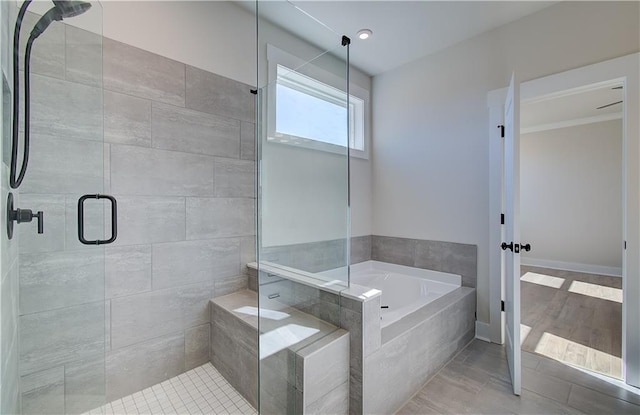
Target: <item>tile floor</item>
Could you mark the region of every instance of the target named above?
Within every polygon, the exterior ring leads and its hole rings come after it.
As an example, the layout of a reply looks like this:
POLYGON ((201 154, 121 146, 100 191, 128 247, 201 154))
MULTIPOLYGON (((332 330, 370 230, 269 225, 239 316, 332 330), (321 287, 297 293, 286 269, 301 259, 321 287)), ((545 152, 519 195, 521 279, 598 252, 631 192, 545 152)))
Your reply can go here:
POLYGON ((622 378, 622 282, 621 278, 568 271, 523 266, 521 270, 521 322, 522 350, 543 355, 562 362, 616 378, 622 378))
POLYGON ((239 414, 248 415, 257 414, 256 410, 230 385, 211 363, 208 363, 136 393, 111 402, 102 407, 89 411, 84 415, 115 415, 170 414, 174 415, 191 414, 239 414))
POLYGON ((597 378, 585 372, 540 355, 523 351, 522 393, 520 397, 513 395, 504 347, 475 339, 439 372, 402 408, 398 411, 396 415, 451 414, 565 414, 640 414, 640 390, 627 386, 607 377, 597 378))

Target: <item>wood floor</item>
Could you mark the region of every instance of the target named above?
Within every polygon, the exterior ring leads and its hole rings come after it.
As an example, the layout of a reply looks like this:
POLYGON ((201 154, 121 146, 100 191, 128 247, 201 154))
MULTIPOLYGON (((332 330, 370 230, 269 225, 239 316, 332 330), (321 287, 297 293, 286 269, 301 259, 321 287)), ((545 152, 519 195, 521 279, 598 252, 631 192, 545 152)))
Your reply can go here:
POLYGON ((523 266, 521 284, 521 325, 522 350, 543 355, 568 364, 620 379, 622 375, 621 353, 622 347, 622 283, 621 278, 541 268, 523 266))
POLYGON ((474 340, 439 372, 396 414, 398 415, 447 414, 596 414, 640 414, 640 390, 631 391, 594 377, 584 372, 540 355, 523 351, 523 361, 522 392, 520 397, 513 395, 505 353, 503 346, 474 340))

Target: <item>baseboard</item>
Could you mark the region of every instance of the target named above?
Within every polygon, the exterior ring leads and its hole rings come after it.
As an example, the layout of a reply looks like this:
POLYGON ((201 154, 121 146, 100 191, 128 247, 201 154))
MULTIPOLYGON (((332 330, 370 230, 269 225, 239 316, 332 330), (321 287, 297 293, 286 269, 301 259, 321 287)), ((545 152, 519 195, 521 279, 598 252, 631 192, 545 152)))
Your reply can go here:
POLYGON ((587 264, 575 263, 559 261, 521 257, 521 265, 555 269, 603 275, 621 277, 622 275, 622 267, 614 267, 602 266, 587 264))
POLYGON ((482 340, 486 342, 491 342, 490 337, 490 324, 479 321, 475 321, 475 338, 482 340))

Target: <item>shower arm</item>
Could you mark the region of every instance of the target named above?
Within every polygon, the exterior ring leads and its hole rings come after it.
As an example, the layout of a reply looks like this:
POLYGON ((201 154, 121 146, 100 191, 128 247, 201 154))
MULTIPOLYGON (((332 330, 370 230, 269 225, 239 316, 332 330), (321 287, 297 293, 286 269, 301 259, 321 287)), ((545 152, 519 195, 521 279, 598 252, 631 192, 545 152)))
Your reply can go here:
MULTIPOLYGON (((33 0, 25 0, 19 10, 14 31, 13 48, 13 112, 12 135, 12 143, 10 173, 10 187, 14 189, 18 188, 23 181, 27 166, 28 161, 29 137, 28 133, 29 125, 28 112, 25 107, 25 144, 23 150, 23 159, 21 169, 16 179, 19 136, 19 108, 20 104, 19 85, 19 59, 20 31, 22 23, 28 7, 33 0)), ((27 52, 31 54, 31 46, 34 41, 30 38, 27 44, 27 52)), ((28 75, 25 76, 25 94, 27 94, 27 83, 28 75)), ((29 73, 25 70, 25 74, 29 73)))

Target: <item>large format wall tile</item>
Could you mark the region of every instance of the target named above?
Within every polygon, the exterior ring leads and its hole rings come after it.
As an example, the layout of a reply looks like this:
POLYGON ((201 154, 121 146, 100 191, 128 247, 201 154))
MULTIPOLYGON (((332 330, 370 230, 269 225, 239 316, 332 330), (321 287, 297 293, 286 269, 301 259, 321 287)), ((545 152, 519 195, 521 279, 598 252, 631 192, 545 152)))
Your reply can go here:
MULTIPOLYGON (((346 239, 329 240, 297 244, 263 247, 261 254, 261 259, 310 272, 319 272, 333 269, 345 266, 347 253, 346 244, 346 239)), ((346 271, 343 279, 346 279, 346 271)))
POLYGON ((32 75, 31 86, 31 134, 42 134, 69 140, 84 140, 103 141, 103 104, 102 89, 71 82, 64 81, 37 75, 32 75))
POLYGON ((350 260, 351 264, 355 264, 366 261, 371 260, 372 240, 371 234, 366 236, 354 237, 350 238, 350 260))
MULTIPOLYGON (((31 73, 62 79, 65 77, 65 25, 54 22, 34 43, 31 60, 31 73)), ((26 28, 32 28, 41 17, 33 12, 27 12, 24 17, 20 39, 20 51, 24 51, 29 37, 29 32, 26 28)), ((24 71, 24 59, 20 59, 20 71, 24 71)))
POLYGON ((216 197, 245 198, 256 198, 255 180, 256 176, 255 167, 255 163, 252 161, 236 160, 224 158, 215 158, 214 183, 214 192, 216 197))
POLYGON ((416 240, 412 239, 384 237, 374 235, 372 237, 371 248, 371 256, 373 260, 408 266, 414 266, 415 246, 416 240))
POLYGON ((185 370, 189 370, 199 366, 209 361, 210 329, 210 324, 204 324, 185 331, 185 370))
POLYGON ((241 159, 246 160, 256 160, 256 128, 254 123, 246 122, 242 122, 241 127, 241 147, 240 151, 241 155, 241 159))
POLYGON ((160 337, 125 348, 108 352, 106 360, 106 393, 107 401, 111 401, 161 382, 183 372, 185 367, 184 335, 180 334, 160 337))
POLYGON ((435 241, 417 241, 415 264, 416 267, 457 274, 461 275, 463 284, 465 286, 475 287, 477 274, 477 246, 473 245, 435 241))
POLYGON ((240 121, 233 119, 154 102, 152 114, 153 147, 162 149, 193 153, 236 158, 240 157, 240 121))
POLYGON ((66 79, 69 81, 90 85, 102 88, 102 36, 70 25, 65 25, 66 57, 66 79))
MULTIPOLYGON (((19 278, 16 270, 14 302, 2 298, 2 336, 12 326, 4 321, 12 317, 4 307, 15 303, 15 319, 20 321, 21 331, 14 327, 15 342, 2 350, 2 356, 15 355, 15 364, 2 360, 2 372, 26 375, 64 368, 54 382, 26 390, 26 411, 81 413, 104 403, 106 389, 109 400, 137 391, 208 361, 211 350, 210 298, 247 288, 246 270, 239 264, 255 260, 255 174, 254 99, 249 86, 190 67, 190 105, 186 109, 186 65, 56 22, 40 40, 34 59, 31 162, 19 206, 45 211, 45 235, 37 235, 34 222, 19 229, 23 256, 13 264, 21 269, 21 293, 18 297, 19 278), (77 199, 83 194, 112 193, 118 200, 118 241, 102 250, 80 244, 77 235, 77 199), (18 298, 22 298, 22 316, 18 316, 18 298), (108 352, 105 370, 104 351, 108 352)), ((90 240, 110 236, 109 203, 85 203, 85 237, 90 240)), ((3 387, 2 402, 19 402, 18 385, 3 387)), ((255 369, 255 357, 245 362, 247 371, 255 369)))
POLYGON ((147 147, 151 147, 151 101, 134 97, 129 95, 122 94, 104 90, 104 138, 106 142, 147 147))
POLYGON ((151 245, 141 245, 139 246, 109 247, 105 248, 105 268, 106 290, 106 298, 112 298, 145 292, 151 290, 152 269, 151 258, 151 245))
POLYGON ((58 366, 53 368, 21 377, 22 403, 22 413, 26 415, 29 414, 50 414, 54 413, 61 414, 65 412, 65 401, 64 366, 58 366))
POLYGON ((235 198, 186 198, 186 233, 187 239, 200 239, 255 235, 255 201, 251 199, 235 198))
POLYGON ((21 314, 25 314, 65 307, 101 300, 104 298, 104 248, 93 248, 89 250, 46 253, 20 254, 20 308, 21 314))
POLYGON ((257 261, 256 248, 256 236, 250 236, 248 237, 241 237, 241 253, 240 262, 241 270, 245 275, 248 271, 247 264, 257 261))
POLYGON ((251 88, 250 86, 219 75, 208 72, 187 65, 186 70, 186 107, 201 111, 250 122, 254 122, 255 116, 255 96, 250 92, 251 88))
POLYGON ((477 245, 437 241, 412 239, 372 235, 371 240, 371 259, 373 260, 450 273, 462 275, 462 286, 475 287, 477 276, 477 245))
POLYGON ((247 289, 248 285, 248 278, 246 274, 238 275, 214 280, 214 297, 222 296, 241 290, 247 289))
POLYGON ((2 276, 0 294, 0 338, 3 340, 0 343, 0 368, 2 375, 2 386, 0 389, 0 413, 13 413, 18 412, 20 402, 19 397, 18 348, 18 303, 19 299, 18 282, 18 265, 16 260, 10 269, 2 276))
POLYGON ((105 89, 129 94, 144 98, 155 100, 181 106, 185 105, 185 65, 161 56, 118 42, 105 38, 103 42, 104 70, 104 85, 105 89))
POLYGON ((50 311, 32 314, 20 317, 20 366, 21 372, 25 374, 67 363, 88 356, 104 352, 104 318, 105 314, 104 301, 50 311))
POLYGON ((105 354, 99 354, 97 356, 72 362, 65 365, 65 405, 66 413, 73 414, 79 414, 92 409, 97 408, 105 403, 105 354))
POLYGON ((211 240, 188 241, 153 245, 153 288, 158 289, 205 281, 212 283, 216 279, 238 275, 240 271, 239 263, 240 259, 240 241, 236 239, 219 239, 211 240))
POLYGON ((213 196, 213 158, 205 156, 169 151, 128 146, 111 145, 111 187, 113 193, 127 195, 197 196, 213 196))
POLYGON ((29 169, 21 188, 21 192, 30 193, 63 194, 75 194, 98 193, 103 189, 103 155, 104 147, 102 142, 92 141, 62 140, 49 136, 33 134, 30 155, 29 169))
POLYGON ((158 242, 177 241, 185 239, 185 199, 178 197, 150 197, 116 196, 118 203, 118 237, 113 245, 134 245, 158 242))
POLYGON ((169 334, 183 331, 187 328, 209 322, 208 303, 212 296, 212 284, 206 283, 149 292, 111 300, 111 347, 113 351, 142 341, 169 334))

